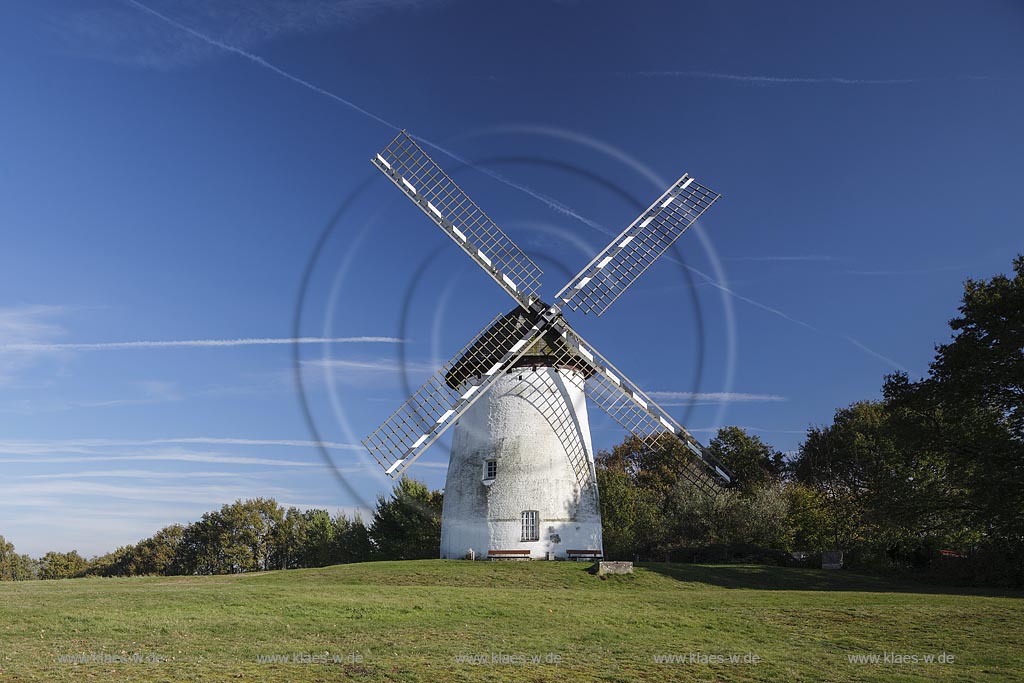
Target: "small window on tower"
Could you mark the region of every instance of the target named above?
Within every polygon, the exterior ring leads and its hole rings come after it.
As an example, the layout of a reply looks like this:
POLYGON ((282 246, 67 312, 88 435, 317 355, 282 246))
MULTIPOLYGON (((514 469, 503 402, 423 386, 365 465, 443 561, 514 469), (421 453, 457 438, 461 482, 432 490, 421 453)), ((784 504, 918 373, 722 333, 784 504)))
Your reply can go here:
POLYGON ((492 480, 496 478, 497 468, 497 461, 493 459, 485 461, 485 465, 484 480, 492 480))
POLYGON ((538 511, 522 511, 522 541, 535 541, 539 540, 539 516, 538 511))

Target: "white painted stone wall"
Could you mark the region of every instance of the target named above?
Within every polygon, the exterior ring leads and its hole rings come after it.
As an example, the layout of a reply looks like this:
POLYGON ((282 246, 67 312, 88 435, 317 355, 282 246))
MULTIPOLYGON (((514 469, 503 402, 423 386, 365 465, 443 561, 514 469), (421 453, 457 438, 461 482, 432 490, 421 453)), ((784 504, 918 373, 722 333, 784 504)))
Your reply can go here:
POLYGON ((488 550, 530 550, 531 558, 544 559, 549 551, 562 558, 568 549, 602 549, 600 509, 596 484, 581 489, 561 439, 547 417, 557 412, 581 439, 591 473, 594 466, 587 409, 582 387, 583 377, 573 370, 518 368, 496 380, 495 385, 471 407, 455 426, 451 456, 446 481, 442 519, 441 558, 462 559, 473 549, 478 559, 486 558, 488 550), (522 542, 522 511, 535 510, 539 512, 539 541, 522 542), (485 462, 493 457, 497 462, 497 475, 493 481, 485 481, 485 462))

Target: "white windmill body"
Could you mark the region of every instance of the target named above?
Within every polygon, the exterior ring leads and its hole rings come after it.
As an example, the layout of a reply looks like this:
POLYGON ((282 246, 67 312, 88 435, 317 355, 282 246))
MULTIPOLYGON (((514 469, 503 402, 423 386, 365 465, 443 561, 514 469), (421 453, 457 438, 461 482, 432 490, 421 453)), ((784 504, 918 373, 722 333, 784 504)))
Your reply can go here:
POLYGON ((569 550, 602 550, 601 520, 597 485, 582 486, 573 464, 580 459, 592 479, 595 464, 584 387, 586 372, 573 366, 552 367, 548 356, 528 353, 519 362, 494 382, 489 391, 471 406, 455 425, 444 493, 440 553, 442 558, 457 559, 473 555, 483 558, 490 549, 529 550, 529 558, 566 558, 569 550))
POLYGON ((562 308, 600 315, 718 199, 718 195, 684 174, 555 295, 556 305, 546 304, 538 294, 541 271, 403 130, 371 162, 516 302, 517 309, 495 319, 362 442, 390 477, 399 477, 448 429, 455 426, 444 497, 440 556, 453 560, 471 555, 481 558, 599 557, 603 555, 600 508, 587 406, 588 399, 623 426, 646 448, 660 448, 669 437, 685 446, 679 472, 712 494, 716 484, 732 485, 732 474, 670 415, 585 340, 563 319, 562 308))

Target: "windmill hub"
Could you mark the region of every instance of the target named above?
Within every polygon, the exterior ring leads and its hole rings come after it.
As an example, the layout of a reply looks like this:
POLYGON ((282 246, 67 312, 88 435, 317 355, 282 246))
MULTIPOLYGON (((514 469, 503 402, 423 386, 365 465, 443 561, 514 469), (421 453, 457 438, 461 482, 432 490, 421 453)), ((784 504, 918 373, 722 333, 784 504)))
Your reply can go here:
MULTIPOLYGON (((543 317, 535 312, 527 312, 517 307, 497 320, 459 357, 445 374, 445 382, 451 388, 457 390, 467 382, 477 382, 486 376, 487 371, 500 361, 508 346, 503 337, 504 331, 511 325, 530 327, 542 323, 543 317)), ((523 348, 521 355, 507 367, 506 373, 516 368, 537 368, 541 367, 572 368, 589 376, 593 370, 579 358, 556 332, 549 329, 523 348)))
POLYGON ((603 554, 599 502, 587 407, 588 398, 650 448, 657 447, 668 434, 677 439, 690 451, 680 471, 711 494, 718 484, 732 485, 732 475, 700 443, 582 337, 563 319, 562 308, 600 315, 720 197, 684 174, 556 294, 557 305, 546 305, 538 296, 540 270, 404 131, 371 161, 518 304, 515 310, 496 318, 363 442, 388 475, 398 477, 450 427, 455 426, 443 501, 441 557, 536 558, 600 558, 603 554))

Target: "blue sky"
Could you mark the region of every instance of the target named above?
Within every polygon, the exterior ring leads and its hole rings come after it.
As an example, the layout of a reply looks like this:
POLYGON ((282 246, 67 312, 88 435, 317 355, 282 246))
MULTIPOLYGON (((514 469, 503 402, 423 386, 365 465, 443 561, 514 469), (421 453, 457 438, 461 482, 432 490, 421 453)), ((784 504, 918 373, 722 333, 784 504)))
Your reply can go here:
MULTIPOLYGON (((742 424, 782 450, 795 449, 807 425, 827 423, 836 407, 878 395, 883 375, 898 368, 921 375, 955 311, 963 279, 1004 272, 1024 245, 1019 204, 1024 138, 1024 7, 1015 2, 794 3, 616 4, 282 0, 146 2, 51 0, 8 4, 0 13, 2 107, 0 111, 0 531, 24 553, 76 549, 101 553, 240 497, 272 496, 287 504, 353 510, 390 486, 357 444, 405 398, 398 353, 405 349, 407 382, 415 385, 511 302, 367 162, 403 127, 472 164, 429 150, 469 193, 542 267, 548 297, 684 171, 724 195, 721 201, 603 317, 567 316, 587 339, 706 441, 720 424, 742 424), (302 344, 300 364, 314 421, 351 490, 341 487, 311 444, 293 381, 292 345, 293 328, 299 286, 318 239, 343 201, 367 180, 333 228, 311 272, 299 335, 350 341, 302 344)), ((446 438, 412 472, 435 487, 443 486, 446 438)), ((602 448, 623 438, 614 424, 594 416, 594 440, 602 448)))

